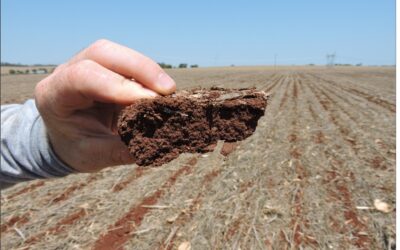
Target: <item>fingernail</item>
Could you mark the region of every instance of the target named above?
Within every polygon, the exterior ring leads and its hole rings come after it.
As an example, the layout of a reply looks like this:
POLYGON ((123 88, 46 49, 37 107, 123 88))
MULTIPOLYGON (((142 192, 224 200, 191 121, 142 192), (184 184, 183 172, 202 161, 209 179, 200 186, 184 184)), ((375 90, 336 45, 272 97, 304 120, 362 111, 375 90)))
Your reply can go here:
POLYGON ((166 91, 169 91, 174 90, 175 86, 175 83, 173 79, 167 74, 163 72, 164 73, 160 73, 156 84, 161 88, 166 91))

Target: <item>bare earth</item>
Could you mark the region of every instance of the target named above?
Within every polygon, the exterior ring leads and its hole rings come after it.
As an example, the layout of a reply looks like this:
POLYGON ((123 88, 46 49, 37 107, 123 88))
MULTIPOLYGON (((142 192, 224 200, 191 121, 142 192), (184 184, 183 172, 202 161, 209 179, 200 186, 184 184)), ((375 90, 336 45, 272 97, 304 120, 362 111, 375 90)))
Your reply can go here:
MULTIPOLYGON (((135 164, 106 169, 96 174, 75 174, 62 179, 40 180, 19 184, 1 192, 1 249, 124 249, 174 249, 189 243, 193 249, 388 249, 395 238, 395 209, 385 212, 374 209, 374 202, 377 198, 395 208, 395 116, 395 68, 348 67, 328 69, 324 67, 249 67, 227 68, 204 68, 168 71, 176 79, 179 88, 206 87, 212 86, 241 88, 254 86, 272 94, 265 115, 261 118, 254 134, 236 145, 218 145, 214 152, 203 155, 185 154, 164 166, 155 168, 138 168, 135 164)), ((21 102, 31 97, 34 86, 45 75, 4 75, 1 79, 1 103, 21 102)))

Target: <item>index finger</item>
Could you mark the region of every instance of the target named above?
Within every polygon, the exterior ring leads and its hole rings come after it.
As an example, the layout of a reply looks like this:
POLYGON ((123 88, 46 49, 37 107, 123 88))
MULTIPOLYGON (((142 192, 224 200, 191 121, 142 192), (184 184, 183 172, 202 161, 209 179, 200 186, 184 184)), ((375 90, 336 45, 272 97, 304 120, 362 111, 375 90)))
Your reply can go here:
POLYGON ((129 48, 104 39, 102 39, 97 41, 71 59, 68 64, 72 64, 82 60, 88 59, 94 61, 108 69, 124 76, 130 78, 155 91, 161 94, 169 94, 174 92, 176 88, 176 85, 174 81, 156 62, 140 53, 129 48))

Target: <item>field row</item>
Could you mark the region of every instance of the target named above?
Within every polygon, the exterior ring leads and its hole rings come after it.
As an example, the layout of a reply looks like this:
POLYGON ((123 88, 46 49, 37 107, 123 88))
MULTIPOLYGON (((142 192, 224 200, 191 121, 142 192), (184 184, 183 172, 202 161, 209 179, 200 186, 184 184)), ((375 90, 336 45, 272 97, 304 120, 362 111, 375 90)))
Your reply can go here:
MULTIPOLYGON (((183 242, 188 241, 197 249, 224 248, 237 248, 288 249, 293 248, 330 249, 378 249, 386 247, 394 232, 395 212, 384 214, 370 210, 360 210, 356 207, 369 207, 376 198, 395 205, 395 102, 384 95, 391 88, 385 87, 380 94, 374 85, 365 86, 343 73, 340 79, 346 77, 355 84, 335 80, 332 72, 286 70, 277 72, 261 70, 257 73, 244 71, 229 75, 232 87, 240 87, 250 81, 271 95, 266 114, 260 121, 255 134, 246 140, 233 145, 219 143, 215 152, 204 155, 185 155, 163 167, 146 169, 129 166, 124 166, 89 175, 73 175, 62 179, 46 181, 37 181, 5 191, 2 196, 2 245, 8 249, 27 247, 31 249, 55 248, 130 249, 174 249, 183 242)), ((223 82, 228 80, 216 74, 215 78, 223 82)))

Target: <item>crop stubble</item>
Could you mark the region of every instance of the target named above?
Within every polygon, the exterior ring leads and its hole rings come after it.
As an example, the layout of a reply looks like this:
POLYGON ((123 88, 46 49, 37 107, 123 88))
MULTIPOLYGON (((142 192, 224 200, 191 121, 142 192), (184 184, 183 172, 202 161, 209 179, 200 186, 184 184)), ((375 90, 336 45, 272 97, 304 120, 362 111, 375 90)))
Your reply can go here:
MULTIPOLYGON (((358 210, 356 206, 372 206, 374 199, 381 199, 395 206, 395 109, 394 68, 339 68, 333 69, 316 68, 273 68, 254 67, 248 68, 174 70, 170 72, 182 87, 189 88, 197 86, 244 87, 255 86, 272 94, 265 116, 261 119, 254 135, 234 146, 225 157, 222 143, 213 152, 205 156, 185 155, 166 165, 152 170, 126 166, 105 170, 98 174, 74 175, 61 179, 21 184, 2 192, 2 246, 8 249, 27 247, 34 249, 65 247, 95 248, 102 245, 103 239, 122 231, 127 232, 118 245, 121 249, 173 249, 184 241, 190 241, 194 248, 202 249, 231 247, 276 249, 305 248, 315 249, 328 248, 384 249, 393 235, 396 212, 385 214, 372 210, 358 210), (199 161, 194 166, 188 167, 187 161, 193 157, 199 161)), ((2 103, 23 101, 27 94, 20 95, 14 86, 6 94, 2 93, 2 103)))

